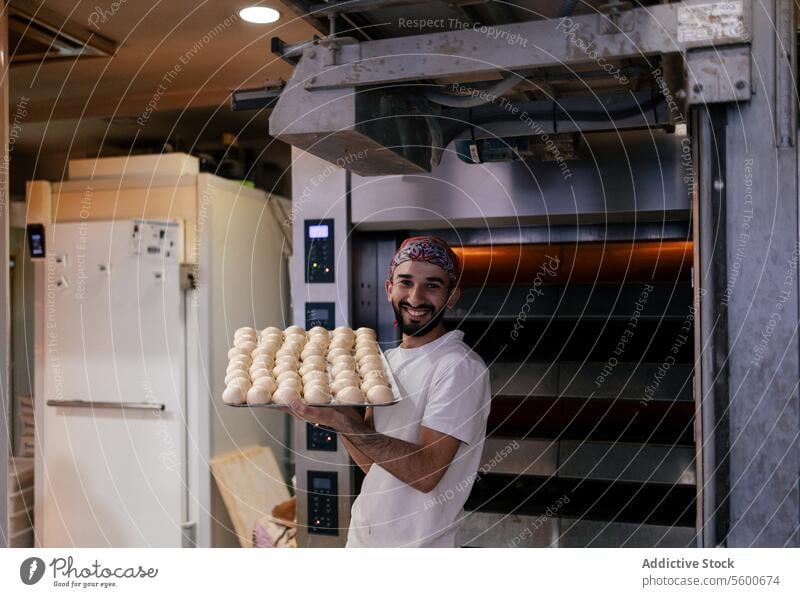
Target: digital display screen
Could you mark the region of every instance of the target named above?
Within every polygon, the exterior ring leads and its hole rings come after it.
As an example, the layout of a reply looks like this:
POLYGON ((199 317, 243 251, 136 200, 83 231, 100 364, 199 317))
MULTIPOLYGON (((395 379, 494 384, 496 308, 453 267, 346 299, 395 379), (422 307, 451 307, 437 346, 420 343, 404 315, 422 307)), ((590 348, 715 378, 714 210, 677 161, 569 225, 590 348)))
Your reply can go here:
POLYGON ((313 480, 313 489, 327 490, 331 490, 331 480, 328 478, 322 478, 318 477, 313 480))
POLYGON ((45 257, 45 248, 44 227, 40 224, 29 224, 27 227, 27 234, 30 251, 30 255, 32 259, 43 258, 45 257))
POLYGON ((326 225, 310 225, 308 231, 309 229, 309 238, 314 239, 325 239, 329 237, 329 226, 325 224, 326 225))

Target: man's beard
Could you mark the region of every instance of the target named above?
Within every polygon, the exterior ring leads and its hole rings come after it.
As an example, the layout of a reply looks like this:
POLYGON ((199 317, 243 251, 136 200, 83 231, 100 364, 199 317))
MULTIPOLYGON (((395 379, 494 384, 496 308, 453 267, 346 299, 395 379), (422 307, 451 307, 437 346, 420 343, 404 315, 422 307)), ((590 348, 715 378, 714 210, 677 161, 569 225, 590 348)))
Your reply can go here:
POLYGON ((438 313, 433 305, 427 304, 416 307, 411 307, 406 301, 400 301, 399 304, 392 303, 393 308, 398 326, 402 334, 412 336, 423 336, 437 327, 444 317, 446 309, 443 307, 438 313), (405 324, 403 315, 408 316, 402 309, 403 306, 410 308, 429 309, 433 314, 428 322, 420 324, 416 323, 411 323, 405 324))

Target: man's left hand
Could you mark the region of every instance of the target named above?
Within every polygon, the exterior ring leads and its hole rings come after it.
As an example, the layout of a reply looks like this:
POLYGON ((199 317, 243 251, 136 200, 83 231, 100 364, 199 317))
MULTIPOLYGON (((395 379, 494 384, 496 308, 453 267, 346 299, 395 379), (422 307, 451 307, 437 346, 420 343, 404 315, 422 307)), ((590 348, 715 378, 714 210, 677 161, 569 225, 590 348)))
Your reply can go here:
POLYGON ((298 418, 314 424, 325 426, 340 432, 351 429, 354 422, 364 424, 364 417, 357 407, 348 407, 336 408, 320 407, 308 405, 299 400, 294 400, 287 405, 289 413, 298 418))

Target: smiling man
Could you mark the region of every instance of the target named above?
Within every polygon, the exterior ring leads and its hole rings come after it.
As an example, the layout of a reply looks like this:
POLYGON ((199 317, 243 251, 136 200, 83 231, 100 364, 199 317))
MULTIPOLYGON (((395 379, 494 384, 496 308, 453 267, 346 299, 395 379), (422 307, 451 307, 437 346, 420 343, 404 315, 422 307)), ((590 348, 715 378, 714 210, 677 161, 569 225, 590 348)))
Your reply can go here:
POLYGON ((434 237, 415 237, 405 240, 391 261, 385 286, 387 297, 394 309, 397 325, 402 333, 401 346, 385 352, 403 400, 391 406, 368 409, 364 418, 356 408, 327 409, 295 403, 290 407, 295 416, 336 429, 355 462, 366 474, 360 494, 353 504, 347 547, 455 547, 457 530, 463 518, 463 508, 477 473, 484 440, 490 400, 489 375, 483 360, 463 342, 463 331, 446 331, 442 321, 446 310, 453 308, 460 297, 460 260, 444 240, 434 237))

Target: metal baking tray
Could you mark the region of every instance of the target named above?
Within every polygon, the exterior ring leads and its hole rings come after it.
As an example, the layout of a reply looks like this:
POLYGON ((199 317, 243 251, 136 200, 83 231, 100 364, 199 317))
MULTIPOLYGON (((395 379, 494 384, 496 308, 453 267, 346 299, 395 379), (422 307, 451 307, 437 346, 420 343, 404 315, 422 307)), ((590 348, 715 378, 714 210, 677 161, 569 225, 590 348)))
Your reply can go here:
MULTIPOLYGON (((326 404, 317 404, 311 405, 322 408, 355 406, 364 406, 381 407, 390 406, 396 404, 403 399, 399 392, 395 377, 382 349, 379 352, 384 365, 384 369, 390 382, 391 389, 395 397, 393 401, 387 403, 377 404, 373 404, 366 401, 362 404, 341 404, 337 403, 334 397, 330 403, 326 404)), ((223 401, 224 405, 235 408, 271 408, 273 409, 286 408, 286 405, 273 403, 261 404, 255 404, 251 405, 246 403, 240 404, 229 404, 223 401)), ((328 375, 331 376, 331 367, 328 363, 328 375)))

